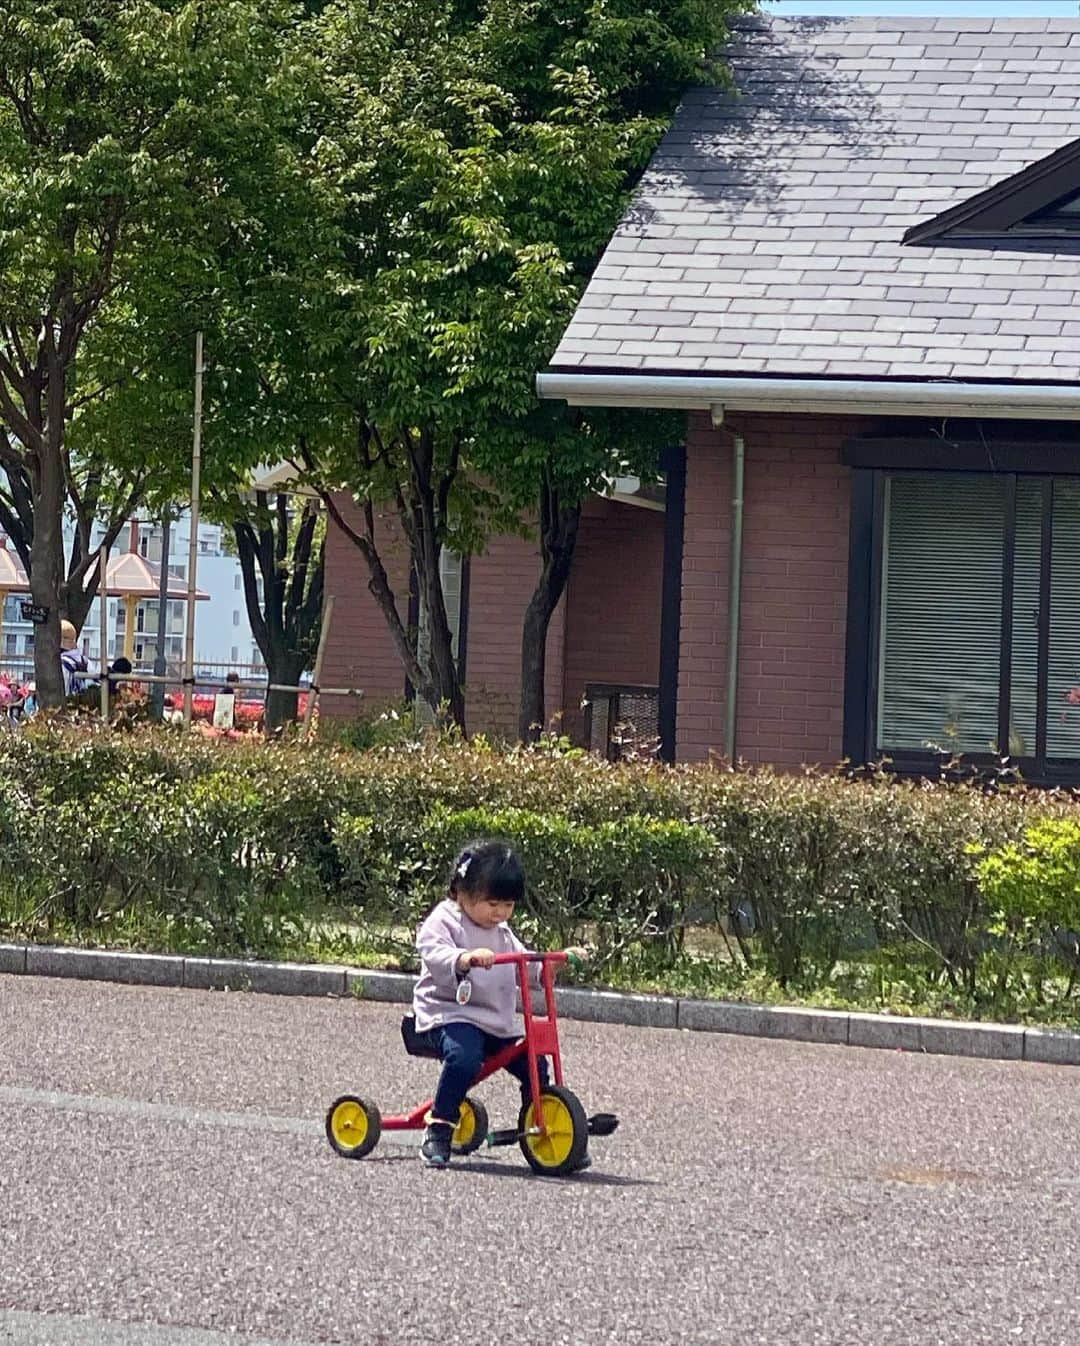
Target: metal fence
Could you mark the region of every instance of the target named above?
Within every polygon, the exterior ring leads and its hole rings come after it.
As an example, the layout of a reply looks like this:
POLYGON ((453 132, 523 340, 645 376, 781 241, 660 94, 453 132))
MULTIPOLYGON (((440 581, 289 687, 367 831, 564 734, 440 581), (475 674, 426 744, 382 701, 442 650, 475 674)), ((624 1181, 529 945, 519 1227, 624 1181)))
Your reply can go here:
MULTIPOLYGON (((212 693, 223 686, 229 673, 235 673, 241 683, 265 683, 268 676, 265 665, 207 661, 196 661, 194 673, 197 689, 212 693)), ((14 683, 24 683, 34 679, 33 654, 0 656, 0 676, 5 676, 14 683)), ((183 678, 183 664, 176 660, 166 660, 165 674, 179 686, 183 678)), ((133 661, 133 676, 150 675, 154 670, 153 660, 143 659, 133 661)), ((101 671, 96 660, 91 660, 88 677, 97 679, 101 671)))
POLYGON ((590 683, 585 688, 585 738, 589 749, 611 761, 633 758, 657 757, 660 746, 659 717, 659 687, 650 685, 590 683))

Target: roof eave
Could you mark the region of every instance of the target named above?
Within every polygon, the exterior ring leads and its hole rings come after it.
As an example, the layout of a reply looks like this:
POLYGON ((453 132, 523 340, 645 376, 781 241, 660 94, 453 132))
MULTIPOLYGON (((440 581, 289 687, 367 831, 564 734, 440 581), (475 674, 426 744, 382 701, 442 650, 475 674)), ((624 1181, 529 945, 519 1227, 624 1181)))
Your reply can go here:
POLYGON ((542 399, 565 401, 571 405, 706 411, 777 411, 825 414, 975 416, 993 418, 1080 420, 1080 385, 1055 384, 817 378, 659 375, 638 372, 597 374, 551 371, 537 375, 537 392, 542 399))

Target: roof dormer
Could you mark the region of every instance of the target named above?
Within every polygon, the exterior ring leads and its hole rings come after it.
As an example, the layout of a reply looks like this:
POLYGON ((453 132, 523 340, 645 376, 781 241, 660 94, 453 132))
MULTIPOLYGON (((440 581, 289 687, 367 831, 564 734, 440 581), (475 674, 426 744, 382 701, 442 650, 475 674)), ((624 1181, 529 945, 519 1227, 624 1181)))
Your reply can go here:
POLYGON ((949 244, 1010 243, 1027 246, 1050 240, 1080 243, 1080 140, 1075 140, 1053 153, 948 210, 907 230, 902 240, 906 244, 949 244))

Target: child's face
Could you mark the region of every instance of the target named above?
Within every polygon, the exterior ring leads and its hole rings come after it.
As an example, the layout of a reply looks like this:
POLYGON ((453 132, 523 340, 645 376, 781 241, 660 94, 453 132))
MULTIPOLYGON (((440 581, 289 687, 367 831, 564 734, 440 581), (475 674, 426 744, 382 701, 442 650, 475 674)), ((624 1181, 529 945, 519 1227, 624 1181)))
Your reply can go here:
POLYGON ((515 906, 514 902, 491 897, 486 892, 457 894, 458 903, 474 923, 486 929, 492 929, 512 918, 515 906))

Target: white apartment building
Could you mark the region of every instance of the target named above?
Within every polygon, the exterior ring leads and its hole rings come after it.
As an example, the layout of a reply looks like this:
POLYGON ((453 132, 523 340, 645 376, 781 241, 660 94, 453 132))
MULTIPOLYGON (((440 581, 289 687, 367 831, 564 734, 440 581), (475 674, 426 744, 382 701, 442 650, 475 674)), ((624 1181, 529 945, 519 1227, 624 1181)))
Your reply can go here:
MULTIPOLYGON (((264 667, 261 653, 253 638, 247 614, 239 559, 225 548, 226 529, 219 525, 199 522, 196 585, 210 599, 196 603, 195 640, 195 671, 217 680, 228 666, 257 675, 264 667)), ((22 595, 10 594, 4 600, 0 667, 14 670, 32 664, 33 626, 21 619, 19 605, 22 595)), ((156 598, 139 601, 135 614, 134 665, 149 670, 155 659, 159 604, 156 598)), ((180 670, 184 659, 186 601, 173 598, 166 602, 166 658, 170 669, 180 670)), ((191 515, 186 513, 171 524, 168 564, 171 583, 187 583, 191 515)), ((124 600, 110 596, 106 601, 107 661, 124 652, 127 615, 124 600)), ((162 529, 159 521, 139 519, 135 539, 137 550, 155 569, 161 564, 162 529)), ((79 637, 92 669, 100 668, 100 598, 94 602, 79 637)), ((119 551, 131 547, 132 531, 128 525, 116 543, 119 551)))

